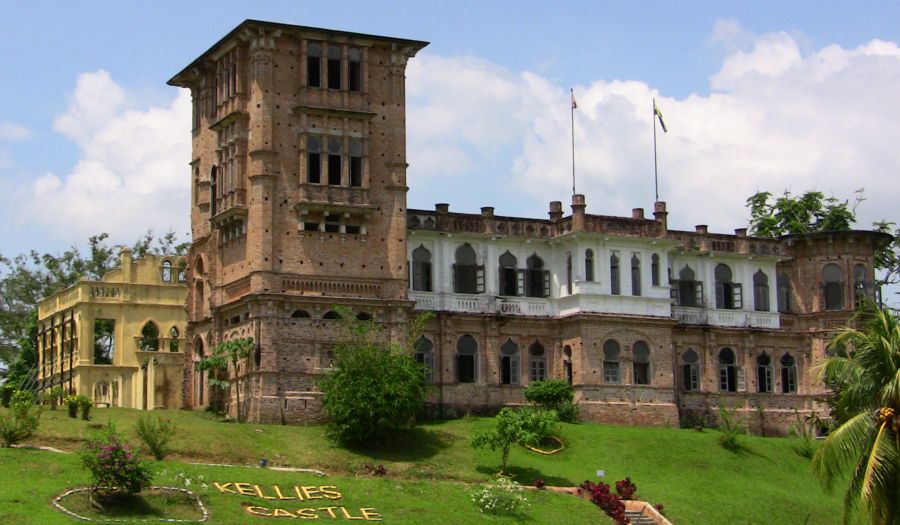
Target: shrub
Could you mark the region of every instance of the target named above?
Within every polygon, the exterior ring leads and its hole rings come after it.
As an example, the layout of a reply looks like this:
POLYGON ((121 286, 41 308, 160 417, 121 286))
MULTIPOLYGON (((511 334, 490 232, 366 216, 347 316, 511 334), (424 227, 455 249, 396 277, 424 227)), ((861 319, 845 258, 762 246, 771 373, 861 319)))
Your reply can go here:
POLYGON ((63 400, 66 405, 68 410, 68 414, 70 418, 77 418, 77 414, 80 402, 79 400, 80 396, 72 395, 71 394, 64 397, 63 400))
POLYGON ((0 416, 0 439, 3 447, 8 448, 29 438, 36 432, 40 422, 41 408, 31 403, 31 396, 18 396, 18 401, 15 395, 13 396, 12 410, 8 413, 0 416))
POLYGON ((608 485, 602 482, 595 484, 589 481, 585 481, 581 484, 580 488, 588 493, 591 501, 598 506, 611 518, 619 525, 627 525, 629 521, 625 514, 625 506, 618 495, 612 494, 608 485))
POLYGON ((33 405, 35 402, 35 397, 33 393, 29 391, 25 390, 17 390, 13 393, 12 400, 12 405, 14 408, 18 405, 33 405))
POLYGON ((123 441, 111 421, 99 435, 88 441, 82 456, 83 465, 90 471, 92 478, 92 492, 99 492, 106 495, 117 492, 124 492, 130 494, 138 493, 151 483, 151 473, 148 465, 141 460, 128 444, 123 441))
POLYGON ((636 491, 636 486, 630 479, 630 477, 627 477, 623 480, 617 481, 615 485, 617 494, 624 500, 629 500, 634 499, 634 495, 636 491))
MULTIPOLYGON (((329 436, 345 444, 366 444, 383 445, 393 443, 403 435, 400 431, 410 428, 414 423, 415 415, 423 408, 426 391, 424 367, 415 360, 411 346, 384 345, 380 327, 371 321, 359 321, 347 308, 337 308, 346 334, 334 349, 334 370, 317 382, 324 395, 322 401, 324 411, 329 417, 329 436)), ((412 322, 413 332, 419 331, 425 319, 420 317, 412 322)))
POLYGON ((505 472, 510 449, 513 444, 517 444, 529 446, 537 446, 547 438, 552 436, 555 430, 554 426, 557 421, 556 412, 532 408, 524 408, 517 410, 503 408, 495 418, 496 426, 488 431, 476 433, 470 441, 470 446, 474 448, 488 448, 493 451, 499 449, 501 453, 501 473, 505 472))
POLYGON ((578 412, 578 407, 574 402, 574 389, 567 381, 555 379, 550 380, 536 381, 531 383, 524 391, 525 399, 546 410, 555 410, 560 421, 573 422, 577 420, 578 412))
POLYGON ((492 482, 475 489, 470 495, 472 500, 482 512, 499 515, 520 515, 526 511, 530 505, 521 485, 503 476, 497 478, 492 482))
POLYGON ((739 451, 743 446, 741 438, 744 432, 736 415, 737 409, 729 409, 724 406, 720 406, 719 411, 719 429, 721 433, 719 440, 721 446, 731 451, 739 451))
POLYGON ((16 389, 11 384, 5 384, 0 387, 0 404, 5 408, 9 408, 11 403, 12 397, 16 389))
POLYGON ((175 427, 171 420, 159 417, 153 418, 150 414, 139 418, 135 424, 135 429, 138 436, 146 447, 156 460, 163 460, 170 451, 169 443, 175 432, 175 427))
POLYGON ((90 410, 93 405, 93 401, 89 398, 85 396, 78 396, 77 406, 81 409, 82 419, 85 420, 89 420, 90 410))
POLYGON ((807 459, 811 459, 818 448, 815 438, 817 429, 822 422, 815 413, 804 419, 800 416, 799 411, 795 410, 796 423, 789 428, 789 434, 798 440, 792 448, 798 455, 807 459))

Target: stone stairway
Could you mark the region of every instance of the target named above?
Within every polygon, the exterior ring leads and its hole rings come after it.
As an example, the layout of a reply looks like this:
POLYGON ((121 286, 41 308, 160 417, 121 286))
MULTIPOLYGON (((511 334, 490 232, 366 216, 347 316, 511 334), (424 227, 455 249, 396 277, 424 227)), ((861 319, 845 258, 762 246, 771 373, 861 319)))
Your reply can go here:
POLYGON ((625 514, 631 521, 631 525, 673 525, 669 521, 656 510, 653 506, 646 502, 637 500, 625 500, 625 514))
POLYGON ((657 523, 654 519, 645 513, 641 511, 633 510, 630 511, 626 510, 626 517, 630 519, 632 525, 656 525, 657 523))

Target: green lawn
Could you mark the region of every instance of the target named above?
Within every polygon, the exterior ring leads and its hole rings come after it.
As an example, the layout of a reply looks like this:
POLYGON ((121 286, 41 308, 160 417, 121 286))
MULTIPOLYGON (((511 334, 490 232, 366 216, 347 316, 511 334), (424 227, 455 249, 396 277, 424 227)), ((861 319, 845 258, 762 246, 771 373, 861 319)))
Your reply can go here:
MULTIPOLYGON (((560 425, 566 449, 554 456, 541 456, 523 449, 513 449, 509 462, 517 480, 528 485, 538 477, 553 485, 573 486, 593 477, 596 469, 605 469, 609 483, 629 475, 637 485, 639 498, 666 505, 665 512, 675 524, 748 523, 783 524, 827 524, 840 522, 840 494, 825 495, 810 471, 809 462, 793 453, 791 439, 744 437, 745 451, 735 454, 718 446, 716 431, 619 427, 583 423, 560 425)), ((173 419, 178 431, 171 460, 163 463, 169 477, 179 470, 191 476, 203 475, 207 480, 240 481, 266 485, 307 483, 307 477, 258 469, 232 469, 186 465, 178 461, 255 465, 263 456, 274 466, 317 468, 328 473, 327 484, 317 477, 313 483, 339 486, 349 507, 374 507, 391 523, 489 523, 468 500, 469 484, 485 480, 498 469, 498 453, 470 449, 465 442, 473 432, 491 426, 491 419, 478 418, 431 423, 419 426, 406 444, 392 452, 364 450, 348 451, 329 443, 321 426, 286 426, 225 423, 202 413, 182 411, 161 411, 154 413, 173 419), (384 464, 388 471, 387 479, 363 475, 365 464, 384 464)), ((0 523, 55 523, 48 517, 68 522, 45 504, 51 497, 66 488, 84 484, 86 479, 75 456, 17 450, 0 452, 0 523), (40 483, 17 494, 16 483, 32 484, 15 471, 36 469, 49 474, 40 483), (27 517, 38 507, 49 516, 37 521, 4 516, 8 512, 20 512, 27 517), (34 505, 10 505, 28 499, 29 489, 41 494, 34 505)), ((142 413, 123 409, 95 409, 92 422, 69 419, 63 411, 45 411, 39 433, 31 442, 74 451, 94 427, 111 419, 134 441, 133 422, 142 413)), ((601 511, 576 498, 540 493, 528 494, 535 502, 528 514, 534 523, 605 523, 601 511)), ((242 497, 212 490, 201 496, 210 503, 213 523, 242 523, 267 519, 248 517, 241 508, 242 497)), ((495 519, 494 523, 517 522, 510 519, 495 519)))

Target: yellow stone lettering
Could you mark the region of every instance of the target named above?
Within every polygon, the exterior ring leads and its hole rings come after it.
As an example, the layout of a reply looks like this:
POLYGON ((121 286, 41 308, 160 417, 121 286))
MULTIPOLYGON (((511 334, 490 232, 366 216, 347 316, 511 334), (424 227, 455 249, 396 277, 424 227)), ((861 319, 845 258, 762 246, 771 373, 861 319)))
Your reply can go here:
POLYGON ((250 496, 257 496, 257 492, 252 489, 252 485, 248 483, 244 483, 236 482, 234 485, 238 492, 243 495, 250 496))
POLYGON ((273 513, 272 516, 275 517, 290 517, 295 518, 298 516, 296 516, 292 513, 284 509, 279 508, 275 508, 273 513))
POLYGON ((214 484, 218 490, 223 493, 238 494, 235 491, 228 488, 230 486, 234 484, 230 482, 223 484, 221 484, 217 482, 214 482, 214 484))
POLYGON ((380 513, 376 512, 374 508, 361 508, 360 510, 365 520, 370 521, 382 521, 382 517, 380 513))
POLYGON ((325 499, 320 495, 316 495, 320 493, 317 487, 313 486, 302 486, 301 488, 306 497, 307 500, 318 499, 325 499))
POLYGON ((284 496, 279 486, 277 485, 273 485, 274 492, 276 493, 277 497, 277 499, 282 500, 292 500, 297 499, 292 496, 284 496))
POLYGON ((319 515, 316 512, 317 509, 311 508, 303 508, 296 511, 297 517, 301 519, 319 519, 319 515))
POLYGON ((320 486, 319 489, 322 493, 325 498, 334 500, 341 499, 342 495, 335 486, 320 486))
POLYGON ((246 506, 245 509, 248 513, 260 516, 268 517, 272 517, 272 513, 268 509, 264 507, 254 506, 246 506))

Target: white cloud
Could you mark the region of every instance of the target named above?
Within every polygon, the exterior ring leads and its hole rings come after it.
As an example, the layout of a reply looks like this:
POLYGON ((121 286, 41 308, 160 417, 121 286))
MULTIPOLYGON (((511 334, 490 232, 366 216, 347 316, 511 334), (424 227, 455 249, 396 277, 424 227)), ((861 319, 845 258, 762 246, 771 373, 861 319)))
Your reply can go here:
POLYGON ((32 133, 30 129, 20 124, 9 121, 0 121, 0 140, 16 141, 21 140, 26 140, 32 137, 32 133))
POLYGON ((148 229, 163 233, 171 228, 181 234, 188 231, 190 181, 187 163, 190 158, 190 95, 184 89, 165 107, 140 107, 140 102, 115 83, 107 72, 100 71, 80 74, 66 112, 55 119, 54 128, 81 147, 79 160, 67 175, 59 176, 49 173, 37 179, 32 186, 32 197, 25 209, 31 220, 52 228, 59 237, 77 239, 101 232, 108 232, 116 241, 131 242, 148 229))
MULTIPOLYGON (((718 24, 713 40, 733 43, 718 72, 710 78, 712 93, 678 99, 662 96, 654 87, 639 81, 598 81, 574 89, 579 104, 575 117, 578 192, 586 194, 589 213, 627 215, 632 207, 653 207, 653 158, 650 98, 655 97, 666 118, 669 134, 658 134, 660 198, 669 202, 670 224, 681 229, 708 223, 714 231, 727 232, 747 224, 746 198, 757 190, 802 192, 811 189, 849 199, 857 188, 865 187, 867 200, 859 209, 860 228, 879 218, 898 220, 900 149, 896 146, 900 107, 892 102, 900 90, 900 50, 895 43, 875 40, 852 50, 833 45, 807 51, 800 37, 782 32, 754 36, 732 22, 718 24)), ((497 213, 542 215, 549 200, 568 201, 571 188, 569 88, 530 72, 514 72, 478 59, 437 57, 424 53, 409 63, 409 176, 412 200, 420 192, 435 194, 447 187, 448 179, 462 187, 492 178, 503 194, 466 196, 452 207, 472 210, 481 205, 497 205, 497 213), (524 202, 535 207, 526 211, 515 207, 524 202)))

